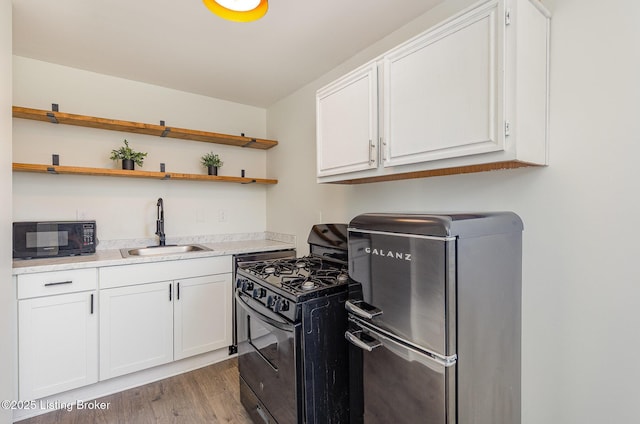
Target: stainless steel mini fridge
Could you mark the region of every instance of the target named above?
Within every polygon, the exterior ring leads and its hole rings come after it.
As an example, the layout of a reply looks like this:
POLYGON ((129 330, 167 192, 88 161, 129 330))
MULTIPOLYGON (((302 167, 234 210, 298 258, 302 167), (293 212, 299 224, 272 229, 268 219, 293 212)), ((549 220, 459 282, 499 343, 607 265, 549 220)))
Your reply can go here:
POLYGON ((522 222, 516 214, 509 212, 487 213, 424 214, 420 213, 386 214, 362 214, 349 223, 349 273, 352 281, 346 306, 349 313, 349 328, 345 335, 350 344, 351 423, 498 424, 520 424, 521 326, 521 288, 522 222))

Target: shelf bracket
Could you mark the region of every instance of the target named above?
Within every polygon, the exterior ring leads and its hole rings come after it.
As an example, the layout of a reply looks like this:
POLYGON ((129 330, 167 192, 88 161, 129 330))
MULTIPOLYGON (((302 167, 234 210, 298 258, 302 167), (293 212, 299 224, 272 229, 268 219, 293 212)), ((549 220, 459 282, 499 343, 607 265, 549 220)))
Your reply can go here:
POLYGON ((254 179, 250 180, 252 181, 244 182, 240 183, 242 184, 250 184, 258 182, 254 179))
POLYGON ((167 127, 164 120, 160 120, 160 126, 166 127, 165 128, 160 136, 161 137, 166 137, 170 131, 171 129, 167 127))
POLYGON ((167 180, 171 179, 171 174, 165 174, 163 178, 161 179, 163 180, 167 180))
POLYGON ((48 117, 50 122, 56 124, 60 123, 59 122, 55 116, 53 112, 47 112, 46 116, 48 117))
POLYGON ((58 173, 53 166, 51 167, 47 167, 47 172, 51 174, 58 174, 58 173))
POLYGON ((257 142, 258 141, 254 138, 251 139, 251 140, 242 146, 243 148, 252 145, 252 144, 257 142))

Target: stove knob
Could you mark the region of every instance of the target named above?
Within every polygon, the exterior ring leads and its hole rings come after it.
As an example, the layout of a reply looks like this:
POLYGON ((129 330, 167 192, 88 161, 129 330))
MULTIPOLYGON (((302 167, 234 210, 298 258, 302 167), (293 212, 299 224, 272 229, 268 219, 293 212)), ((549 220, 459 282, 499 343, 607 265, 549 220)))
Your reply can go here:
POLYGON ((236 288, 240 289, 244 286, 242 285, 247 281, 244 279, 238 279, 236 283, 236 288))
POLYGON ((242 285, 242 291, 246 292, 251 291, 253 290, 254 284, 252 281, 245 280, 242 285))
POLYGON ((289 303, 288 301, 283 299, 280 303, 279 307, 279 311, 285 311, 289 310, 289 303))
POLYGON ((274 312, 278 312, 281 311, 282 299, 280 298, 276 298, 274 301, 272 309, 274 312))
POLYGON ((270 296, 267 298, 266 305, 268 308, 271 308, 275 301, 275 298, 272 296, 270 296))
POLYGON ((253 298, 260 299, 266 296, 266 290, 263 288, 257 288, 253 290, 253 298))

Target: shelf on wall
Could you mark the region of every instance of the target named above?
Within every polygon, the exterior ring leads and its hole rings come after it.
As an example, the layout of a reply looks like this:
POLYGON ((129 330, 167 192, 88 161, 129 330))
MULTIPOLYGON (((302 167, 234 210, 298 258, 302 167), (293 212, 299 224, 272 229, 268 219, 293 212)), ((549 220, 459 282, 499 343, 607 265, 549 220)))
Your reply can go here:
POLYGON ((220 144, 259 149, 268 149, 275 146, 279 143, 274 140, 260 139, 242 136, 238 136, 195 130, 170 127, 166 126, 102 118, 52 111, 13 106, 13 117, 54 123, 109 130, 126 132, 187 140, 220 144))
POLYGON ((168 180, 212 181, 213 182, 231 182, 245 184, 255 183, 262 184, 278 184, 276 179, 247 178, 243 177, 221 176, 215 176, 196 174, 165 172, 159 172, 136 170, 128 170, 86 167, 56 166, 39 164, 13 163, 13 172, 20 172, 44 173, 57 174, 65 174, 118 177, 141 178, 168 180))

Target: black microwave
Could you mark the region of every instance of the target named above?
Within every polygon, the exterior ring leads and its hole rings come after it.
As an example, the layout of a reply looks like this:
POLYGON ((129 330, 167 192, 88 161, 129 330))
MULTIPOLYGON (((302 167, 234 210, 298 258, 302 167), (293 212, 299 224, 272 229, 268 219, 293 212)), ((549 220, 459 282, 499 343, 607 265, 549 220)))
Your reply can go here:
POLYGON ((27 259, 32 258, 56 257, 93 254, 97 243, 96 232, 96 221, 41 221, 39 222, 13 222, 13 258, 27 259))

